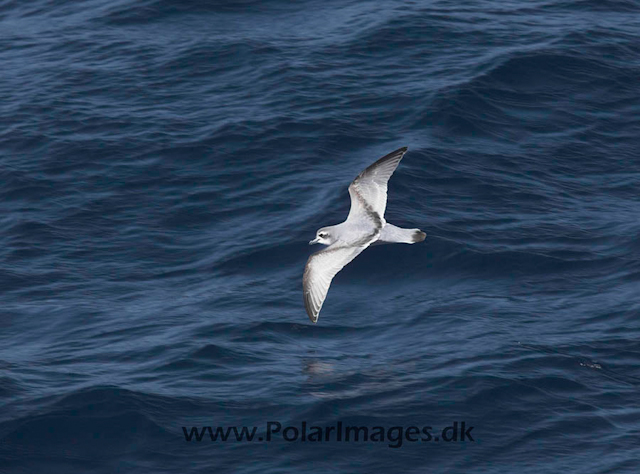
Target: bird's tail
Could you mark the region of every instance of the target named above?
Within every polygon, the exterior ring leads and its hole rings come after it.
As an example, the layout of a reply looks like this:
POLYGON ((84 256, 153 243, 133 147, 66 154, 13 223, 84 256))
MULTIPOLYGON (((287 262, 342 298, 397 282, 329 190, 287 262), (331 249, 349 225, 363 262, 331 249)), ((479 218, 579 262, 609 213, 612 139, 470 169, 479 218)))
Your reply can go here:
POLYGON ((424 241, 426 237, 426 233, 418 229, 412 229, 413 232, 412 237, 412 243, 415 243, 424 241))
POLYGON ((378 241, 375 243, 406 243, 411 244, 424 241, 427 235, 419 229, 406 229, 400 228, 388 223, 384 227, 378 241))

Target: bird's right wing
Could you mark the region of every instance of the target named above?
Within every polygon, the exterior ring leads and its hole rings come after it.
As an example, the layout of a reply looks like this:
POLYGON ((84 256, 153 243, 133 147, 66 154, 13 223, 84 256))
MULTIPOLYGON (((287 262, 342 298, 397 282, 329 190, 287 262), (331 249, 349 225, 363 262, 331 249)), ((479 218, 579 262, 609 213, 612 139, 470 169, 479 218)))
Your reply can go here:
POLYGON ((325 299, 332 280, 337 273, 363 251, 369 244, 361 246, 341 246, 335 247, 331 246, 313 254, 309 258, 305 268, 303 279, 303 293, 305 306, 308 316, 313 323, 317 322, 319 313, 325 299))
POLYGON ((387 183, 404 155, 407 151, 407 147, 403 147, 381 158, 361 172, 354 180, 349 187, 349 191, 351 199, 351 207, 347 220, 352 219, 360 219, 365 218, 373 220, 377 227, 379 227, 377 220, 382 220, 386 209, 387 199, 387 183))

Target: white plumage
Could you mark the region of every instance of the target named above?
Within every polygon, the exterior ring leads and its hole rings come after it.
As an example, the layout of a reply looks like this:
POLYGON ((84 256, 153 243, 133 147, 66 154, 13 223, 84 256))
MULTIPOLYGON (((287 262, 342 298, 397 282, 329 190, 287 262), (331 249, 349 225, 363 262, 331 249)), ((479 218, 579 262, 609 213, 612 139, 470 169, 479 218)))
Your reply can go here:
POLYGON ((329 246, 311 255, 306 265, 303 280, 303 294, 306 311, 311 321, 316 322, 332 280, 339 271, 370 245, 381 243, 413 243, 423 241, 426 234, 418 229, 403 229, 387 223, 384 218, 387 200, 387 182, 408 149, 403 147, 381 158, 358 175, 348 188, 351 199, 351 208, 346 220, 340 224, 319 229, 310 244, 321 243, 329 246))

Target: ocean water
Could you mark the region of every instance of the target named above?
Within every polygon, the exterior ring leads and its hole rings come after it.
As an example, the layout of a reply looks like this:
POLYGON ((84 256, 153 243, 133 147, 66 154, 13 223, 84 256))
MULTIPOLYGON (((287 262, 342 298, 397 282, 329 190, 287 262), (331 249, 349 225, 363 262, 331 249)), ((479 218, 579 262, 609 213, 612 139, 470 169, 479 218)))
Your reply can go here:
POLYGON ((0 473, 350 472, 477 473, 638 473, 640 466, 640 3, 635 0, 377 1, 4 0, 0 10, 0 473), (343 221, 349 209, 348 184, 367 164, 402 145, 410 149, 389 183, 388 221, 403 227, 419 227, 428 234, 423 244, 370 247, 336 276, 317 324, 309 323, 302 300, 302 274, 317 228, 343 221), (256 427, 261 440, 211 439, 208 430, 256 427), (344 426, 366 427, 371 439, 343 440, 336 433, 344 426), (319 441, 294 436, 314 426, 335 434, 319 441))

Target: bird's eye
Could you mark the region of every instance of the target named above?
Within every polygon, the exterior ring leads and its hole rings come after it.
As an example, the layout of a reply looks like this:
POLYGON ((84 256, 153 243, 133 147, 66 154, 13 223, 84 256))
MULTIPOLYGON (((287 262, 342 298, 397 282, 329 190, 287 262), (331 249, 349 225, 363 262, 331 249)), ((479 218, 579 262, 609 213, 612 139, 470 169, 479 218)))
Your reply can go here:
POLYGON ((325 233, 319 233, 319 237, 324 238, 328 235, 325 233))

